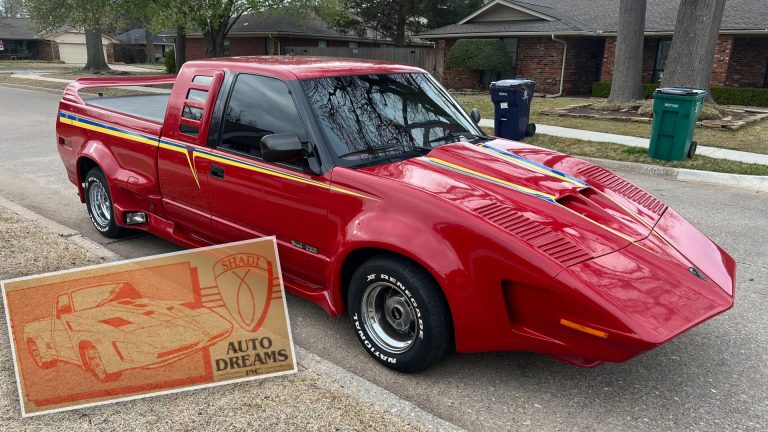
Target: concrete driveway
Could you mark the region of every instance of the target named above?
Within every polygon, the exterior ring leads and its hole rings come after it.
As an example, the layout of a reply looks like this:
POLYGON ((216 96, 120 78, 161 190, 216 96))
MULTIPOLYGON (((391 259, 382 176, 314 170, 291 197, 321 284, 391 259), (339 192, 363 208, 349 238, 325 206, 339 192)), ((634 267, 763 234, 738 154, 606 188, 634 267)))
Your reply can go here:
MULTIPOLYGON (((347 319, 331 319, 318 307, 291 296, 288 301, 295 341, 312 352, 352 371, 436 415, 471 430, 608 430, 613 431, 726 430, 759 431, 768 429, 768 245, 768 196, 748 190, 667 180, 649 176, 623 173, 631 180, 662 198, 735 256, 739 264, 736 306, 729 312, 630 362, 583 370, 542 356, 525 353, 500 353, 453 355, 427 372, 411 376, 394 373, 376 364, 358 345, 347 319)), ((148 236, 138 236, 118 241, 106 241, 93 230, 73 187, 67 180, 54 144, 54 122, 58 97, 48 93, 0 87, 0 194, 62 224, 82 232, 127 258, 177 250, 176 246, 148 236)))

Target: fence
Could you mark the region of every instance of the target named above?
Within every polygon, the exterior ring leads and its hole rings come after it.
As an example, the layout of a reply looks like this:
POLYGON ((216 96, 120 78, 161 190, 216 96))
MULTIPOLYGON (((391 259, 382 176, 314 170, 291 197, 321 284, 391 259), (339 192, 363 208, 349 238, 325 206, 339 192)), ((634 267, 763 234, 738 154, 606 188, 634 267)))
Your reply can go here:
POLYGON ((357 48, 341 47, 289 47, 283 48, 283 53, 288 54, 314 56, 342 57, 380 60, 412 65, 426 70, 441 82, 443 74, 443 63, 444 57, 442 49, 427 47, 361 47, 357 48))

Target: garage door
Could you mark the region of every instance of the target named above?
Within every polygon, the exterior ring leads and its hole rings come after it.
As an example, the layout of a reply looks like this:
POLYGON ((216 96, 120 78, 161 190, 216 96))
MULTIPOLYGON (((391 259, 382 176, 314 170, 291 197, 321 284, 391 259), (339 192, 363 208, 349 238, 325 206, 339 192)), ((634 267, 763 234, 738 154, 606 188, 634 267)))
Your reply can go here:
MULTIPOLYGON (((85 44, 65 43, 59 43, 59 52, 61 61, 68 63, 86 64, 87 60, 87 53, 85 44)), ((106 49, 104 49, 104 54, 106 59, 106 49)))

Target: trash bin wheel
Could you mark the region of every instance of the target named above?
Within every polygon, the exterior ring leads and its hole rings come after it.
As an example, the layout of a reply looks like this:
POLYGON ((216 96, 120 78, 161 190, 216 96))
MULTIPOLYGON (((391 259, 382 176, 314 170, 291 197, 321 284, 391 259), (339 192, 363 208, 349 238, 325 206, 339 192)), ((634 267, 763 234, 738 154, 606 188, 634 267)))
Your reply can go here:
POLYGON ((688 159, 692 159, 696 152, 698 144, 697 145, 697 141, 692 141, 688 150, 687 157, 688 159))
POLYGON ((535 134, 536 130, 536 126, 534 123, 530 123, 527 125, 526 132, 526 136, 529 137, 533 136, 535 134))

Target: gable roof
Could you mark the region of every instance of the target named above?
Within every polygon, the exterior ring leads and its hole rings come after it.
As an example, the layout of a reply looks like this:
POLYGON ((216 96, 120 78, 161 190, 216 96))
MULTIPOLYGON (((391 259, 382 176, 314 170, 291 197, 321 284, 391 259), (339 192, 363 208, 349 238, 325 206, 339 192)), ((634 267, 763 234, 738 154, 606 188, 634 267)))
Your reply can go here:
MULTIPOLYGON (((615 34, 618 26, 619 0, 491 0, 482 7, 457 23, 421 33, 417 36, 427 39, 445 37, 488 36, 549 34, 562 35, 582 35, 615 34), (504 8, 508 9, 514 13, 500 13, 504 8), (507 16, 515 19, 498 20, 507 16)), ((729 33, 768 34, 768 6, 764 0, 728 0, 725 8, 720 32, 729 33)), ((669 34, 673 32, 680 0, 647 0, 646 19, 646 34, 669 34)))
POLYGON ((38 33, 34 29, 34 24, 31 20, 24 18, 0 17, 0 39, 22 39, 26 40, 37 39, 42 39, 38 33))
MULTIPOLYGON (((145 29, 135 28, 119 35, 114 38, 121 43, 128 44, 146 44, 146 33, 145 29)), ((169 40, 161 36, 156 34, 152 35, 153 44, 164 45, 173 45, 173 40, 169 41, 169 40)))

